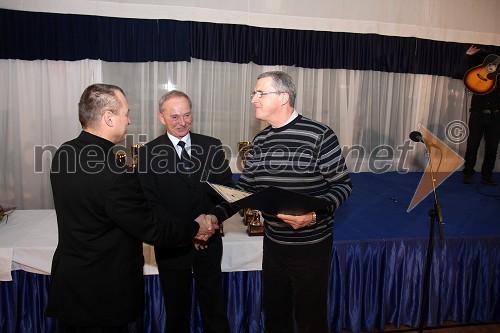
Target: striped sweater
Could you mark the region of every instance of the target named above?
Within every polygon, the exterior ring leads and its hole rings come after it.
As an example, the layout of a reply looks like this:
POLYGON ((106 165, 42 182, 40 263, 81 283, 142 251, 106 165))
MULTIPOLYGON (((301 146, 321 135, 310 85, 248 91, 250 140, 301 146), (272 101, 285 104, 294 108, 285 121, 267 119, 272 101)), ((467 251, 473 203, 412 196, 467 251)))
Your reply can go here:
POLYGON ((270 186, 278 187, 328 200, 332 204, 326 210, 317 212, 317 221, 315 225, 295 230, 287 224, 274 216, 263 214, 265 230, 265 245, 275 247, 278 251, 307 253, 321 251, 331 248, 334 212, 351 194, 352 186, 336 134, 327 126, 318 122, 299 115, 294 120, 282 127, 276 129, 269 126, 255 136, 244 170, 239 180, 238 187, 249 192, 255 192, 270 186))

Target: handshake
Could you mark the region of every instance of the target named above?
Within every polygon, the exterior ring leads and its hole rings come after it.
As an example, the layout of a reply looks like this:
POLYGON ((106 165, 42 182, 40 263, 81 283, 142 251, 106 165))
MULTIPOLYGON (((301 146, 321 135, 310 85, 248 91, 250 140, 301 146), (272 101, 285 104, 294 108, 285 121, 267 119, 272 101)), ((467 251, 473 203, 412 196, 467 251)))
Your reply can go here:
POLYGON ((214 234, 216 229, 219 229, 218 219, 214 215, 208 214, 201 214, 194 220, 200 225, 198 232, 195 237, 193 241, 194 245, 197 250, 205 249, 208 245, 208 239, 214 234))

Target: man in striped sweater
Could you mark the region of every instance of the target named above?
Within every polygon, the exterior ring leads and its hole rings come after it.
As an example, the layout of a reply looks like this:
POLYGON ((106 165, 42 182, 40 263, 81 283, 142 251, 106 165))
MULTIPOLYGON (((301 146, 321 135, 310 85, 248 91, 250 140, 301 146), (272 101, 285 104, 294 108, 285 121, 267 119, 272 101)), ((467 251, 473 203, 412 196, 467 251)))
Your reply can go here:
MULTIPOLYGON (((256 135, 237 187, 250 192, 254 192, 270 186, 274 186, 325 199, 331 203, 326 209, 297 216, 280 214, 274 216, 263 213, 265 231, 262 268, 265 329, 266 333, 275 332, 325 333, 329 332, 327 309, 329 272, 332 256, 332 249, 334 212, 350 195, 352 186, 336 134, 328 126, 300 115, 294 108, 296 93, 296 88, 289 75, 283 72, 275 71, 264 73, 260 75, 251 96, 256 118, 267 121, 270 125, 256 135)), ((235 212, 235 207, 222 209, 216 215, 220 222, 235 212)))

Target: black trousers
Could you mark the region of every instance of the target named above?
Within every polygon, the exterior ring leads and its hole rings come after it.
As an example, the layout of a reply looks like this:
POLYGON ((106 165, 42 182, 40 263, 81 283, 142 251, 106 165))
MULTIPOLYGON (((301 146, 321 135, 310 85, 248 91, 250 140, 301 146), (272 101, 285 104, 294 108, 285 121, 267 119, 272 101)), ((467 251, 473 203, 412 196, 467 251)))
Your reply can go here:
POLYGON ((321 257, 305 258, 295 258, 291 256, 280 256, 264 248, 263 257, 263 297, 265 328, 265 333, 290 333, 294 332, 305 333, 330 333, 327 309, 329 273, 332 256, 331 250, 321 257))
POLYGON ((495 166, 497 151, 500 139, 500 112, 495 112, 485 113, 481 110, 471 110, 468 124, 469 128, 469 136, 467 140, 467 146, 464 158, 465 160, 463 173, 469 175, 474 175, 477 156, 481 141, 484 137, 485 143, 485 152, 481 170, 483 177, 491 175, 495 166))
POLYGON ((193 275, 195 282, 195 290, 201 313, 205 333, 229 333, 230 331, 226 305, 222 287, 222 275, 220 266, 221 254, 218 260, 209 255, 209 249, 205 249, 197 251, 192 269, 178 270, 170 269, 158 261, 159 276, 167 314, 166 324, 167 328, 166 333, 190 333, 191 313, 192 287, 193 275))

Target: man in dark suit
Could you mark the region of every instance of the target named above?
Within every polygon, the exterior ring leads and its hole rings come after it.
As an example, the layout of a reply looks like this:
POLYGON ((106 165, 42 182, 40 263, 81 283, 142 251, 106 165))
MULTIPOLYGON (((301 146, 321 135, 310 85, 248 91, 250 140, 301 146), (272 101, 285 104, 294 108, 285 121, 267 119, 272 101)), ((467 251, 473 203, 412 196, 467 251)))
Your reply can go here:
MULTIPOLYGON (((191 100, 185 93, 175 90, 164 94, 159 101, 159 119, 166 129, 166 133, 142 147, 139 153, 139 174, 144 191, 154 211, 160 215, 167 213, 173 214, 177 218, 191 218, 203 213, 209 213, 222 200, 204 181, 232 186, 232 175, 220 140, 211 137, 190 132, 193 118, 191 100), (184 161, 181 157, 188 152, 184 161), (185 160, 189 165, 184 165, 185 160)), ((155 254, 160 276, 160 280, 167 312, 167 333, 190 333, 192 282, 194 273, 196 295, 200 306, 205 332, 229 332, 229 328, 222 288, 222 277, 220 265, 222 254, 222 240, 218 229, 208 242, 197 242, 171 249, 155 245, 155 254)))
POLYGON ((136 320, 143 314, 144 292, 142 242, 172 246, 192 243, 194 237, 205 242, 213 232, 212 226, 208 226, 203 215, 193 219, 186 217, 179 219, 154 216, 150 213, 136 174, 118 166, 112 150, 115 143, 122 140, 130 122, 128 105, 123 91, 117 85, 93 84, 84 91, 79 102, 79 117, 83 130, 77 138, 63 144, 54 155, 51 170, 51 181, 58 226, 59 241, 53 259, 51 274, 51 284, 46 312, 48 316, 58 318, 63 324, 64 332, 127 332, 127 324, 136 320))

